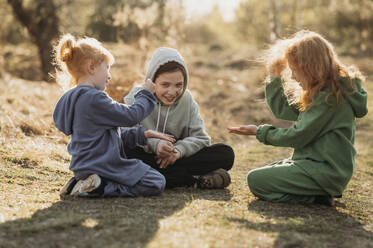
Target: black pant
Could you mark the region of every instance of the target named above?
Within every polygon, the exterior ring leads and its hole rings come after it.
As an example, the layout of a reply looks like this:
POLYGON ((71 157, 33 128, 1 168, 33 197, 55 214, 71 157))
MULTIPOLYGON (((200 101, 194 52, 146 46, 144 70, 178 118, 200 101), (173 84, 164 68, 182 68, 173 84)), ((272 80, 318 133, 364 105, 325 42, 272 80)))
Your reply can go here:
POLYGON ((179 159, 173 164, 164 169, 159 168, 159 166, 156 162, 155 154, 146 153, 142 148, 138 147, 131 149, 127 147, 125 149, 126 156, 129 158, 135 158, 141 160, 155 169, 165 176, 166 180, 166 188, 170 188, 184 186, 191 186, 197 181, 192 175, 203 175, 220 168, 228 170, 232 168, 234 161, 234 152, 232 148, 224 144, 215 144, 210 146, 209 146, 202 149, 190 157, 186 157, 179 159))

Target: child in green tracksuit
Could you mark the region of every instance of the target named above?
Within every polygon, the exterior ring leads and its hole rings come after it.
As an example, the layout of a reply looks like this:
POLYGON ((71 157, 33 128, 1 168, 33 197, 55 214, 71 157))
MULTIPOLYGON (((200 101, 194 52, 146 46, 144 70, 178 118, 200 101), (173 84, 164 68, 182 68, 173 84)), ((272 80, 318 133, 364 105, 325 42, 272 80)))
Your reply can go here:
POLYGON ((355 166, 355 158, 356 152, 354 148, 355 128, 355 117, 360 118, 367 114, 367 93, 361 86, 363 78, 357 69, 345 67, 338 59, 331 44, 318 34, 307 31, 300 31, 293 38, 279 42, 272 47, 267 65, 270 76, 266 83, 265 93, 267 102, 272 112, 277 118, 297 122, 289 128, 277 128, 271 125, 248 125, 228 128, 230 133, 253 135, 262 143, 269 145, 295 148, 292 157, 249 172, 247 179, 250 190, 258 197, 264 200, 275 202, 304 203, 315 203, 327 205, 333 205, 335 197, 341 197, 343 192, 352 176, 355 166), (293 78, 298 83, 299 95, 293 85, 288 87, 284 81, 290 81, 280 76, 288 65, 293 78))

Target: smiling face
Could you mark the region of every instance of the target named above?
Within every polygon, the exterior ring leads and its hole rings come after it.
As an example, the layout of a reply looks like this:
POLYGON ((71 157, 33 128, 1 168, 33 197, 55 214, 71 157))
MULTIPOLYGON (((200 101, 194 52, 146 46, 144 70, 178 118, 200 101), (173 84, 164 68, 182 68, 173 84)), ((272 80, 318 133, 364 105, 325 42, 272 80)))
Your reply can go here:
POLYGON ((179 70, 175 70, 177 71, 170 72, 166 72, 159 74, 155 80, 155 94, 159 101, 166 105, 171 105, 180 97, 183 92, 184 86, 184 78, 183 73, 179 70))
POLYGON ((111 78, 110 70, 110 66, 104 61, 99 65, 95 67, 94 72, 92 76, 93 80, 93 86, 97 89, 102 91, 105 90, 106 86, 108 82, 111 78))

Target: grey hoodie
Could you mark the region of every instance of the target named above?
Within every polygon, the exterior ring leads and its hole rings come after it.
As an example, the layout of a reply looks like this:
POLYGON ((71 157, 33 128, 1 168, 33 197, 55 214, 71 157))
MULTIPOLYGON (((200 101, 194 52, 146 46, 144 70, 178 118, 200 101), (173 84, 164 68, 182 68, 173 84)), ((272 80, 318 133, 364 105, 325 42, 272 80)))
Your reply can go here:
MULTIPOLYGON (((191 92, 187 90, 188 78, 188 71, 185 63, 182 57, 178 51, 174 49, 165 47, 161 47, 156 50, 151 59, 147 68, 146 75, 146 79, 150 79, 154 81, 154 75, 161 65, 173 61, 178 63, 184 67, 186 75, 183 93, 175 103, 169 106, 162 105, 161 101, 158 101, 157 105, 152 113, 139 124, 143 125, 147 130, 156 130, 160 132, 174 135, 177 141, 174 145, 177 150, 180 151, 181 157, 187 157, 193 155, 204 147, 209 146, 211 140, 205 130, 203 121, 199 113, 198 105, 193 98, 191 92)), ((148 139, 148 144, 144 146, 144 150, 150 153, 155 153, 159 139, 153 139, 148 139)), ((138 87, 134 87, 124 99, 127 104, 132 104, 134 101, 134 96, 141 89, 138 87)))

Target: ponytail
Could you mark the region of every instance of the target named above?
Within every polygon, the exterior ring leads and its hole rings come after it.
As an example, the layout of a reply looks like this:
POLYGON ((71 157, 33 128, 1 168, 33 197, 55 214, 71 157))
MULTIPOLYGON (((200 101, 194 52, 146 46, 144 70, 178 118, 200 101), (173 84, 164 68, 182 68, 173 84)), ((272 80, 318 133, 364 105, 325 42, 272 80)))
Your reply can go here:
POLYGON ((70 34, 64 34, 60 39, 58 43, 54 49, 54 56, 56 68, 56 79, 57 83, 61 85, 64 90, 67 90, 73 86, 77 85, 78 79, 86 73, 83 68, 88 59, 93 61, 95 65, 98 65, 104 61, 105 61, 110 65, 114 64, 114 59, 111 53, 106 49, 102 46, 100 42, 93 38, 85 38, 77 40, 70 34))
POLYGON ((60 43, 59 56, 58 56, 61 61, 66 63, 67 62, 71 61, 73 57, 73 49, 75 45, 75 39, 72 35, 68 34, 66 35, 64 35, 60 41, 60 43))

